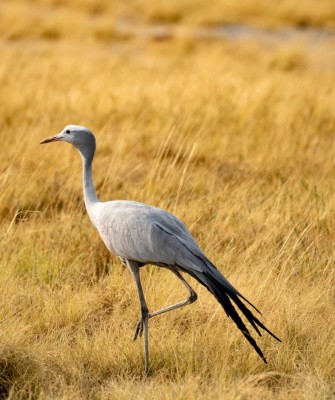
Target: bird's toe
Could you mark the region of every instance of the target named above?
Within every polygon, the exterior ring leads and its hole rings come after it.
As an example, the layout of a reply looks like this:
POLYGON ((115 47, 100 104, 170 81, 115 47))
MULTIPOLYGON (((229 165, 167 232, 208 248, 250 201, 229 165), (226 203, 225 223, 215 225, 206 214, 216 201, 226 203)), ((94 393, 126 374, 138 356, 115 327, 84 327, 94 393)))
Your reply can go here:
POLYGON ((135 331, 135 332, 133 340, 135 341, 138 338, 136 337, 141 337, 143 333, 144 323, 143 319, 141 318, 137 324, 135 331))

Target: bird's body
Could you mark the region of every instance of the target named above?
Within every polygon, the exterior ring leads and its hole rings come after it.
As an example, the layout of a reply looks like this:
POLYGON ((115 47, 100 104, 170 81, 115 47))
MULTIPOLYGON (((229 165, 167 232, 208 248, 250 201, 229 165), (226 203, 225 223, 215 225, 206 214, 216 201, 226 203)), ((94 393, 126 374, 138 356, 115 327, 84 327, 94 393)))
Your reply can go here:
MULTIPOLYGON (((95 220, 92 220, 107 248, 123 260, 133 260, 143 265, 150 264, 161 266, 173 267, 181 271, 186 271, 190 273, 203 273, 208 269, 217 270, 202 251, 182 221, 172 214, 162 209, 138 202, 121 200, 102 202, 97 203, 95 207, 95 220)), ((228 281, 224 279, 227 287, 243 297, 228 281)))
POLYGON ((171 214, 160 209, 139 202, 119 200, 101 203, 96 206, 96 226, 105 244, 110 251, 122 258, 134 260, 144 264, 149 263, 165 263, 170 265, 174 265, 178 254, 174 253, 169 245, 162 248, 159 237, 160 232, 167 237, 169 231, 175 237, 189 241, 194 244, 193 239, 182 222, 171 214))
POLYGON ((118 256, 129 268, 133 275, 137 286, 141 307, 141 318, 137 326, 135 338, 144 331, 146 371, 149 367, 148 332, 148 319, 190 303, 196 300, 197 295, 179 272, 186 272, 207 288, 215 297, 262 359, 266 362, 263 354, 232 304, 236 305, 259 335, 261 328, 278 340, 280 340, 266 328, 241 300, 242 299, 258 311, 250 302, 235 289, 204 254, 182 221, 167 211, 145 204, 133 201, 119 200, 104 202, 100 202, 96 195, 92 175, 92 165, 95 149, 95 139, 92 133, 86 128, 73 125, 69 125, 59 134, 42 142, 65 141, 70 143, 78 149, 82 157, 83 163, 83 184, 85 205, 90 218, 110 252, 118 256), (158 311, 149 313, 145 300, 140 280, 139 268, 147 264, 153 264, 167 268, 174 272, 188 290, 190 295, 187 299, 158 311))

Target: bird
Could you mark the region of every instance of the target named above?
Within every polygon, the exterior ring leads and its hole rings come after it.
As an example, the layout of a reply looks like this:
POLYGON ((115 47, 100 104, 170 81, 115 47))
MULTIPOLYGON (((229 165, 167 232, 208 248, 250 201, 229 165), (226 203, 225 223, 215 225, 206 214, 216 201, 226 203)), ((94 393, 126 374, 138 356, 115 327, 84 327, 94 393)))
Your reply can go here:
POLYGON ((264 325, 255 314, 261 312, 235 288, 206 256, 182 221, 172 214, 162 209, 143 203, 130 200, 116 200, 101 202, 97 197, 92 174, 92 164, 96 148, 95 136, 88 128, 77 125, 67 125, 60 133, 42 141, 41 144, 56 142, 66 142, 74 146, 80 153, 83 165, 82 174, 84 203, 89 217, 109 251, 118 257, 128 268, 133 276, 137 288, 140 305, 140 318, 135 328, 134 340, 144 335, 145 374, 149 374, 149 356, 148 323, 149 319, 192 303, 197 300, 197 294, 181 273, 186 273, 199 282, 213 295, 223 308, 227 316, 231 318, 246 339, 266 364, 266 358, 237 311, 236 306, 259 336, 263 330, 280 342, 281 340, 264 325), (148 264, 169 269, 181 282, 186 288, 189 294, 187 298, 174 304, 155 311, 149 312, 142 286, 140 276, 140 268, 148 264))

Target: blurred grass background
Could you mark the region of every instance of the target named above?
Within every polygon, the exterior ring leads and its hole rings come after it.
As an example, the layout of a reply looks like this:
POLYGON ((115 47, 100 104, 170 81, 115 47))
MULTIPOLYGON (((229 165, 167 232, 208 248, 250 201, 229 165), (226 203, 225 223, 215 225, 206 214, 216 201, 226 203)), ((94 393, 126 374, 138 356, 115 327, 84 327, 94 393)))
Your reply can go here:
MULTIPOLYGON (((335 73, 334 29, 335 11, 332 1, 277 2, 271 1, 212 1, 164 1, 157 3, 136 0, 125 2, 63 0, 3 1, 0 5, 0 135, 1 141, 0 164, 0 398, 30 399, 220 399, 330 399, 335 397, 334 245, 335 73), (94 164, 95 181, 101 200, 132 199, 165 208, 184 220, 204 250, 228 279, 263 312, 264 323, 284 341, 280 345, 267 336, 258 340, 270 363, 263 365, 212 296, 192 281, 200 299, 193 305, 150 321, 150 340, 153 374, 149 379, 143 376, 142 343, 130 341, 140 312, 135 287, 129 272, 106 250, 87 218, 82 199, 81 166, 77 152, 65 144, 38 146, 39 141, 60 131, 68 123, 87 125, 97 136, 97 152, 94 164), (263 40, 196 35, 198 29, 227 23, 260 29, 263 40), (293 29, 304 34, 290 40, 272 40, 272 34, 293 29)), ((186 294, 169 272, 148 266, 142 272, 148 304, 152 310, 180 299, 186 294)))

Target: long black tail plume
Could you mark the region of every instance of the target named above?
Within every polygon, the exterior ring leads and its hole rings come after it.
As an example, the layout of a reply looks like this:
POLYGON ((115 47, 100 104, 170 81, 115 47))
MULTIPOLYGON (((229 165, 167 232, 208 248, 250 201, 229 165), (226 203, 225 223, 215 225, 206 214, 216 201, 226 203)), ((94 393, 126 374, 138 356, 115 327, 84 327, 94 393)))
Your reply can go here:
MULTIPOLYGON (((258 334, 260 337, 261 335, 260 328, 264 330, 277 340, 281 342, 281 340, 268 329, 265 326, 246 306, 240 299, 239 296, 241 297, 257 310, 252 304, 235 290, 232 285, 227 281, 213 265, 207 271, 199 272, 192 271, 191 275, 209 290, 219 302, 229 317, 231 317, 234 322, 241 331, 244 336, 264 362, 267 363, 266 358, 247 328, 236 310, 232 302, 236 305, 258 334)), ((190 274, 190 270, 186 271, 190 274)))

